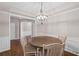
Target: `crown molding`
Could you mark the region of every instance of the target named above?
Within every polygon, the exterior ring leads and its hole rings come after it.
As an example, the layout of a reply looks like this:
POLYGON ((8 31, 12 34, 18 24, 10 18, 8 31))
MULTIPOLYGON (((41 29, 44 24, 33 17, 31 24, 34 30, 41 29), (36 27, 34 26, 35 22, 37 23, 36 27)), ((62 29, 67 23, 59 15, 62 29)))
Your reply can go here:
POLYGON ((26 18, 35 20, 34 19, 36 18, 28 15, 25 15, 22 13, 12 11, 4 10, 0 9, 0 11, 5 13, 9 13, 10 16, 16 16, 26 18))
POLYGON ((74 7, 70 8, 67 8, 59 11, 49 15, 52 16, 52 15, 55 16, 65 14, 72 12, 79 9, 79 7, 74 7))

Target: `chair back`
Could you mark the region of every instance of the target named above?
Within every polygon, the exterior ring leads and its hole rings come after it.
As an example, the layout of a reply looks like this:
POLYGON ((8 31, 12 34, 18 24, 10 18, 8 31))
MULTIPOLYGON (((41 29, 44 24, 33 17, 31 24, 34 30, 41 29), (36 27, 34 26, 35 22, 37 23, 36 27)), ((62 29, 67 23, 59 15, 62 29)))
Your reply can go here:
POLYGON ((27 41, 25 37, 24 36, 21 40, 20 38, 21 45, 24 51, 25 46, 27 43, 27 41))
POLYGON ((43 56, 62 56, 63 55, 63 51, 64 47, 63 48, 64 44, 57 43, 53 43, 53 44, 44 45, 43 43, 43 56))
POLYGON ((58 35, 59 40, 63 41, 61 42, 65 44, 66 38, 67 40, 67 35, 58 35))
POLYGON ((24 37, 20 40, 23 51, 25 54, 25 48, 28 44, 29 41, 30 43, 30 40, 31 36, 26 36, 24 37))
POLYGON ((25 37, 27 42, 27 46, 32 40, 32 37, 30 35, 25 37))

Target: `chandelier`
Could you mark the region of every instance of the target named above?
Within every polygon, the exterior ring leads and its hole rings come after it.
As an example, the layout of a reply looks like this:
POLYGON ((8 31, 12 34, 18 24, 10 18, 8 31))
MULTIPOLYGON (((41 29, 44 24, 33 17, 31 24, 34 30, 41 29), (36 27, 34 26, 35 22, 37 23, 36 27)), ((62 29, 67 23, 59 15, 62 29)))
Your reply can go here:
POLYGON ((47 18, 48 16, 43 14, 43 8, 42 10, 43 5, 42 1, 41 4, 40 13, 41 14, 36 17, 37 18, 37 22, 41 24, 45 24, 47 22, 47 18))

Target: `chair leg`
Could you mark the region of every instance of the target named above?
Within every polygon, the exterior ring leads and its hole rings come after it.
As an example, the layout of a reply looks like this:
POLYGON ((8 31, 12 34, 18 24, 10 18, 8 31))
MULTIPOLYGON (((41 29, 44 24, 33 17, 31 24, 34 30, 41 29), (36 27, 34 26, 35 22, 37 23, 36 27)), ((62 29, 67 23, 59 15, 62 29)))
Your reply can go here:
POLYGON ((37 48, 37 50, 36 55, 39 56, 40 56, 40 51, 39 50, 41 49, 37 48))
POLYGON ((39 55, 39 56, 43 56, 40 54, 42 54, 40 50, 39 55))
POLYGON ((26 56, 26 52, 24 50, 24 56, 26 56))
POLYGON ((35 53, 35 56, 37 56, 37 53, 35 53))

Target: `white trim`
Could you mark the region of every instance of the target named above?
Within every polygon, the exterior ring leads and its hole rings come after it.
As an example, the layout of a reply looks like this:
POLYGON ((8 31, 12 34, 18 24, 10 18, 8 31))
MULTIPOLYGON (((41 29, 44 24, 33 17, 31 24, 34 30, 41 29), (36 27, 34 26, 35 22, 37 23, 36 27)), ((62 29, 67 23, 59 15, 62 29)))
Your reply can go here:
POLYGON ((65 51, 67 51, 74 54, 79 56, 79 53, 78 53, 74 51, 70 48, 65 48, 65 51))
POLYGON ((11 32, 10 27, 11 23, 10 22, 10 14, 9 16, 9 38, 11 41, 11 37, 10 37, 11 35, 10 30, 11 32))
POLYGON ((1 45, 0 49, 0 53, 7 50, 10 50, 10 44, 9 46, 10 42, 9 37, 7 36, 5 37, 0 37, 1 45))
POLYGON ((21 18, 30 19, 34 20, 35 18, 31 16, 25 15, 21 13, 12 12, 7 10, 1 10, 0 8, 0 11, 5 13, 9 13, 10 16, 15 16, 21 18))

